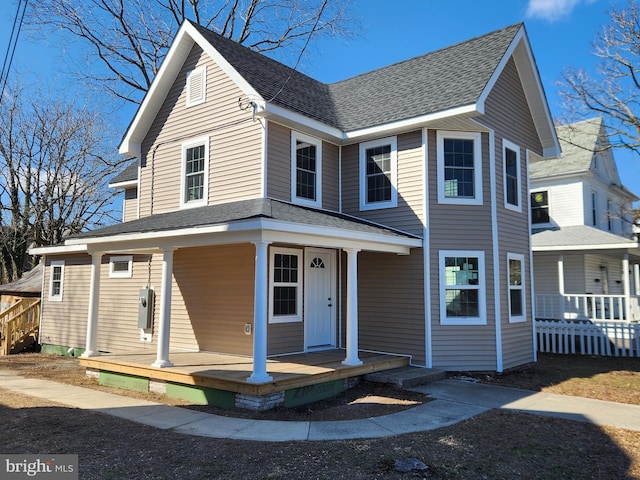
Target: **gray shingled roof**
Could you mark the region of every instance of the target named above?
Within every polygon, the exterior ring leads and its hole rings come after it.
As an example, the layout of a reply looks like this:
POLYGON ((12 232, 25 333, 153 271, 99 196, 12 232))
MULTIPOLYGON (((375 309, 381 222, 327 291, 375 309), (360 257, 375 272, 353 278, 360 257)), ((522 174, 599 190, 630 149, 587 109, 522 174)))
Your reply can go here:
POLYGON ((110 185, 119 183, 136 181, 138 178, 138 159, 132 162, 123 170, 109 182, 110 185))
POLYGON ((564 227, 557 229, 541 230, 532 234, 532 245, 534 249, 538 247, 557 247, 561 250, 563 247, 588 246, 598 246, 605 247, 608 245, 628 245, 629 248, 633 248, 639 245, 635 241, 588 226, 582 225, 564 227))
POLYGON ((340 228, 363 233, 379 234, 394 237, 417 238, 417 237, 346 215, 297 206, 287 203, 269 199, 252 199, 222 204, 182 210, 155 215, 78 234, 69 238, 80 239, 84 238, 105 237, 126 234, 170 231, 187 228, 209 226, 257 218, 268 218, 293 223, 311 225, 330 228, 340 228))
POLYGON ((266 100, 344 130, 353 130, 433 113, 472 104, 477 101, 522 25, 516 24, 452 46, 332 84, 325 84, 244 47, 205 28, 194 24, 197 29, 210 43, 253 87, 266 100))
POLYGON ((0 285, 0 294, 10 294, 20 296, 36 296, 41 293, 42 285, 42 279, 43 269, 42 264, 38 264, 38 265, 28 272, 27 272, 18 280, 6 284, 0 285))
POLYGON ((597 149, 597 143, 602 127, 602 118, 598 117, 580 122, 556 127, 557 135, 560 142, 562 153, 561 157, 539 160, 531 163, 530 174, 532 179, 555 175, 581 173, 589 171, 594 153, 597 149))

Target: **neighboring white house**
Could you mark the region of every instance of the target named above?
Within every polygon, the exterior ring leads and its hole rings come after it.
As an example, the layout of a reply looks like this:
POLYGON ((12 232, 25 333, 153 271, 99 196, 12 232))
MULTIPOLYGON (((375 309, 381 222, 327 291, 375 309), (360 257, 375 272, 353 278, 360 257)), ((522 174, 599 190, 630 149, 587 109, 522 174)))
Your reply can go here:
POLYGON ((566 319, 639 320, 638 297, 640 290, 640 247, 633 235, 632 203, 640 198, 622 185, 602 119, 596 118, 556 128, 562 149, 562 156, 549 159, 534 159, 530 165, 531 220, 536 315, 538 319, 566 319))

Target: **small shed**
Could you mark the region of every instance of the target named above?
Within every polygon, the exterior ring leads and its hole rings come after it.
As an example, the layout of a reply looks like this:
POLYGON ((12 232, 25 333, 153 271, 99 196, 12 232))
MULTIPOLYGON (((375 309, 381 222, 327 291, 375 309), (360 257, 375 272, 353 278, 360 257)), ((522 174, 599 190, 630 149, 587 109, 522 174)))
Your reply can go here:
POLYGON ((0 285, 0 313, 23 298, 38 298, 41 296, 42 284, 43 264, 39 264, 34 268, 26 273, 18 280, 6 284, 0 285))

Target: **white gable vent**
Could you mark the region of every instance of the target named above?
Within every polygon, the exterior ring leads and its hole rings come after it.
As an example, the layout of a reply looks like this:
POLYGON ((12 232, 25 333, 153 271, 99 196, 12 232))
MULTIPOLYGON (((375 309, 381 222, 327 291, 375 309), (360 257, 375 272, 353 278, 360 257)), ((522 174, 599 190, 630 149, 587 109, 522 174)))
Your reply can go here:
POLYGON ((206 67, 204 66, 193 70, 187 74, 187 94, 186 105, 187 107, 196 105, 204 102, 206 95, 206 67))

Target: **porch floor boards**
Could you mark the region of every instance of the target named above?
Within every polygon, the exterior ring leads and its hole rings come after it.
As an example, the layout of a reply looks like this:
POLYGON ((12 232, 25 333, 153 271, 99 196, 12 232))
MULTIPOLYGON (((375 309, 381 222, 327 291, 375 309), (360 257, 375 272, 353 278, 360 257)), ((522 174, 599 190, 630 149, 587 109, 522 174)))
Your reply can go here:
POLYGON ((267 359, 267 373, 273 377, 273 381, 257 384, 246 382, 253 370, 253 361, 251 357, 205 352, 171 352, 170 359, 174 366, 166 368, 158 368, 150 365, 157 359, 155 353, 147 352, 125 352, 104 354, 96 357, 80 358, 80 365, 101 371, 131 375, 182 384, 214 388, 243 394, 260 396, 334 380, 347 378, 409 365, 409 357, 367 352, 359 352, 359 357, 363 364, 359 366, 346 366, 341 363, 345 358, 345 350, 329 350, 327 351, 272 357, 267 359))

